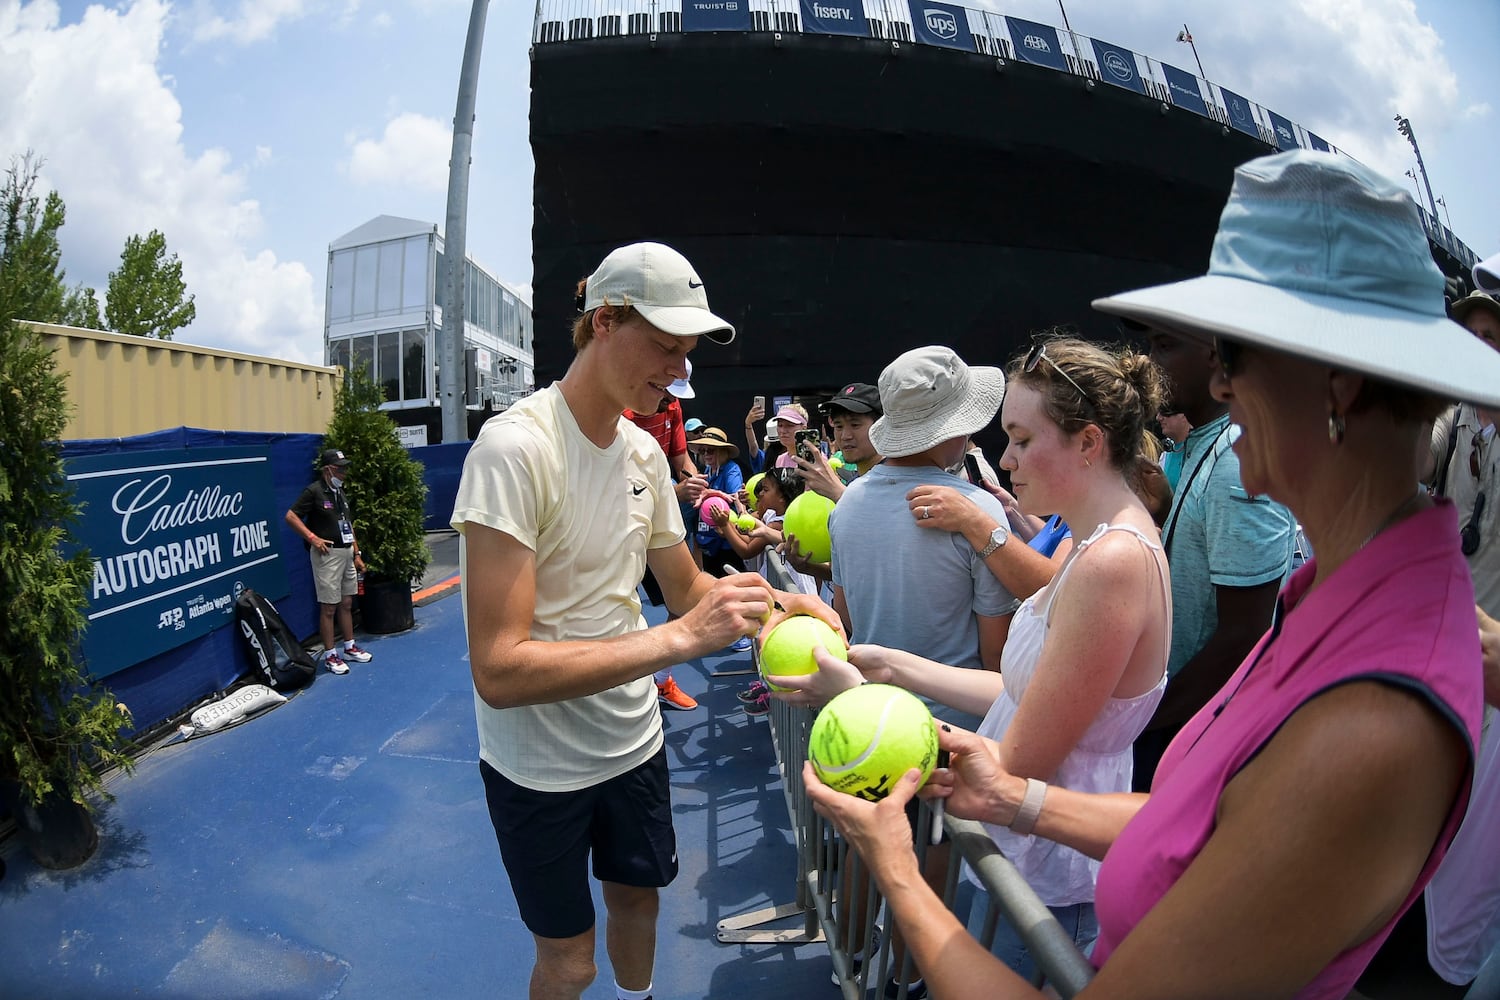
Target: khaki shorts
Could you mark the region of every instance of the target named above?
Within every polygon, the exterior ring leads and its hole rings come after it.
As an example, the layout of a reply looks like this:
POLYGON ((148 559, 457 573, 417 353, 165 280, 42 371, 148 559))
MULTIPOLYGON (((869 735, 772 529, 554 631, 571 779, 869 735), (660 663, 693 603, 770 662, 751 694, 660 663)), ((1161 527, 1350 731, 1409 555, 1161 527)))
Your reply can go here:
POLYGON ((326 555, 314 548, 309 551, 317 599, 320 604, 337 605, 342 603, 343 598, 355 595, 358 589, 358 579, 354 564, 352 547, 330 547, 326 555))

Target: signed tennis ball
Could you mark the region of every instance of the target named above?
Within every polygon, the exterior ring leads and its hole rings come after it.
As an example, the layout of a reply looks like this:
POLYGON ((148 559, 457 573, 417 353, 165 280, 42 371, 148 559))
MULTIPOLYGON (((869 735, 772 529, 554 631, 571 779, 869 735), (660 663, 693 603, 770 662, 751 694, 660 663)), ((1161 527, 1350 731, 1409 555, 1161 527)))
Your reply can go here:
POLYGON ((807 615, 794 615, 781 621, 762 640, 760 660, 763 673, 772 689, 782 691, 789 690, 776 684, 769 679, 779 675, 803 675, 815 672, 818 668, 814 655, 814 648, 820 644, 833 656, 847 660, 847 646, 839 634, 818 618, 807 615))
POLYGON ((809 759, 820 780, 833 789, 875 802, 885 797, 904 773, 914 767, 920 770, 923 785, 934 770, 938 753, 937 732, 930 712, 919 698, 902 688, 883 684, 865 684, 839 694, 820 711, 809 733, 809 759))
POLYGON ((795 536, 800 554, 813 562, 828 563, 831 557, 831 540, 828 529, 829 516, 835 506, 833 501, 809 490, 792 500, 784 514, 783 533, 795 536))
POLYGON ((729 511, 729 506, 723 497, 717 494, 711 494, 702 500, 699 507, 700 520, 705 524, 711 524, 715 523, 714 512, 718 510, 729 511))

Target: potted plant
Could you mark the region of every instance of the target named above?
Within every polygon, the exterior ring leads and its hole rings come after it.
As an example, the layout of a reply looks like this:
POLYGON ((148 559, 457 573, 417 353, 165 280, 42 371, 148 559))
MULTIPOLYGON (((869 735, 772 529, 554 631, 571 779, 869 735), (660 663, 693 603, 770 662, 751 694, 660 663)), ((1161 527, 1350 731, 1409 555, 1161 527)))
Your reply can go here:
POLYGON ((6 512, 0 523, 0 687, 0 784, 32 856, 47 868, 68 868, 84 862, 97 847, 97 832, 90 814, 90 793, 107 795, 100 776, 103 767, 133 768, 123 733, 130 725, 130 714, 104 688, 91 684, 79 661, 79 640, 85 624, 86 593, 94 575, 89 554, 73 544, 71 526, 80 513, 64 474, 59 439, 68 417, 64 377, 56 372, 54 354, 31 328, 16 322, 9 302, 0 302, 0 505, 6 512))
POLYGON ((346 488, 353 516, 355 535, 367 570, 360 604, 362 628, 373 633, 397 632, 413 627, 412 587, 422 578, 430 559, 423 528, 426 492, 422 467, 401 444, 395 422, 379 408, 384 395, 365 368, 349 372, 337 394, 323 447, 340 448, 351 461, 351 472, 346 488))

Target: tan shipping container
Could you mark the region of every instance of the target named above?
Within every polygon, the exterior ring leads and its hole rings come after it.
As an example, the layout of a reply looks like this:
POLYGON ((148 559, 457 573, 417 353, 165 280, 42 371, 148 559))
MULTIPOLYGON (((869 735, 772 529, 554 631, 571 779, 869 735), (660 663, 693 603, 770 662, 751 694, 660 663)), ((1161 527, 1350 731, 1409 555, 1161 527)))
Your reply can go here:
POLYGON ((66 376, 72 409, 63 440, 124 437, 183 426, 233 431, 324 433, 332 414, 335 393, 344 376, 341 367, 311 365, 187 344, 46 324, 33 324, 56 354, 60 371, 66 376))

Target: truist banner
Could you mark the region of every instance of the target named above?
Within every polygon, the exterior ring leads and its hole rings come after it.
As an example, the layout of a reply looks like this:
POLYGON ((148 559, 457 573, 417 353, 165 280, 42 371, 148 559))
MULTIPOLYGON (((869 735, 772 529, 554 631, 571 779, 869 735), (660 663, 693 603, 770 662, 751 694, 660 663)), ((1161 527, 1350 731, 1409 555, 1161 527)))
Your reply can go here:
POLYGON ((1295 129, 1289 120, 1267 109, 1267 113, 1271 121, 1273 130, 1275 134, 1277 147, 1282 151, 1290 151, 1301 148, 1296 136, 1295 129))
POLYGON ((682 0, 682 31, 748 31, 751 27, 751 18, 748 0, 682 0))
POLYGON ((1102 79, 1108 83, 1143 94, 1146 92, 1138 67, 1135 55, 1132 51, 1113 44, 1093 39, 1092 44, 1102 79))
POLYGON ((1161 63, 1173 104, 1209 118, 1207 107, 1201 95, 1197 77, 1169 64, 1161 63))
POLYGON ((1229 118, 1229 124, 1235 129, 1252 136, 1260 138, 1260 131, 1255 120, 1250 102, 1243 97, 1225 88, 1219 87, 1229 118))
POLYGON ((233 600, 247 587, 273 599, 288 595, 288 582, 279 550, 281 513, 276 508, 269 448, 196 448, 83 456, 64 461, 68 479, 85 510, 76 532, 94 562, 83 647, 89 674, 97 680, 233 622, 233 600))
POLYGON ((972 52, 975 48, 968 24, 967 13, 963 8, 947 4, 920 0, 908 0, 915 41, 926 44, 959 49, 972 52))
POLYGON ((1059 70, 1067 70, 1067 65, 1054 27, 1013 17, 1006 16, 1005 20, 1012 40, 1014 59, 1059 70))
POLYGON ((801 0, 802 31, 806 32, 865 37, 869 33, 862 0, 801 0))

